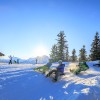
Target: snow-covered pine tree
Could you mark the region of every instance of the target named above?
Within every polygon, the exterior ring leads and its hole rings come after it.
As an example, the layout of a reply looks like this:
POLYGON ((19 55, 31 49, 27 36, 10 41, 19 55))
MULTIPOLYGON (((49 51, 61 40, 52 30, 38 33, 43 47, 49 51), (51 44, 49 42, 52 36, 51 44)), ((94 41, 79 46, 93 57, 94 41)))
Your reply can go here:
POLYGON ((87 56, 87 61, 91 61, 90 55, 87 56))
POLYGON ((72 54, 71 58, 72 62, 73 62, 77 61, 76 50, 74 49, 72 50, 72 54))
POLYGON ((57 46, 58 45, 54 44, 51 49, 51 52, 50 57, 53 62, 56 62, 58 60, 57 57, 57 46))
POLYGON ((82 46, 84 47, 80 50, 79 51, 79 61, 86 61, 87 59, 86 55, 87 57, 86 52, 85 45, 82 46))
POLYGON ((69 56, 69 57, 68 61, 71 62, 72 62, 72 56, 69 56))
POLYGON ((60 33, 56 36, 58 36, 57 43, 58 52, 57 57, 58 55, 58 60, 66 61, 68 58, 67 59, 68 55, 68 47, 67 42, 65 38, 66 37, 64 31, 60 31, 60 33), (66 57, 66 55, 67 55, 67 56, 66 57))
POLYGON ((91 52, 90 56, 91 60, 100 60, 100 42, 99 33, 97 31, 93 41, 91 45, 91 49, 90 52, 91 52))
POLYGON ((65 61, 69 61, 69 55, 68 48, 68 44, 66 48, 65 46, 66 51, 65 49, 65 61))

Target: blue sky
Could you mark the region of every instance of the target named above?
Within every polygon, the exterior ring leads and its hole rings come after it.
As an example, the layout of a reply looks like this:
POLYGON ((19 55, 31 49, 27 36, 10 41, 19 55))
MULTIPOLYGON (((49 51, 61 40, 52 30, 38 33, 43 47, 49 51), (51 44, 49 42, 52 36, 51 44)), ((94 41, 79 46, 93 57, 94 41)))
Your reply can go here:
POLYGON ((68 42, 69 49, 70 55, 72 50, 72 49, 76 48, 77 54, 79 53, 79 49, 84 45, 86 45, 86 49, 88 54, 89 54, 90 46, 96 32, 96 31, 100 32, 100 8, 99 4, 100 4, 99 0, 0 0, 0 47, 0 51, 6 54, 7 55, 12 55, 20 57, 29 57, 36 56, 36 52, 38 47, 41 46, 45 48, 47 50, 46 54, 49 55, 51 48, 54 43, 56 43, 57 35, 60 31, 64 31, 68 42))

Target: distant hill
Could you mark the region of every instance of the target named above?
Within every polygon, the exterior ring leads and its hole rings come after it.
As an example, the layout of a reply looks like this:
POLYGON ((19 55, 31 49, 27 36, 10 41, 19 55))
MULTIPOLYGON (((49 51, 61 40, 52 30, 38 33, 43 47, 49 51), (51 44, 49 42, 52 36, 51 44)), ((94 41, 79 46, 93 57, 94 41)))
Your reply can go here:
MULTIPOLYGON (((15 60, 16 62, 18 58, 19 59, 19 63, 21 63, 25 64, 23 63, 28 64, 35 64, 36 63, 36 59, 37 59, 37 63, 40 64, 42 63, 43 64, 48 62, 49 61, 49 57, 45 55, 41 57, 37 56, 39 57, 37 57, 26 59, 24 59, 16 57, 12 57, 13 64, 15 60)), ((0 62, 4 63, 8 63, 9 61, 9 57, 5 56, 0 58, 0 62)))

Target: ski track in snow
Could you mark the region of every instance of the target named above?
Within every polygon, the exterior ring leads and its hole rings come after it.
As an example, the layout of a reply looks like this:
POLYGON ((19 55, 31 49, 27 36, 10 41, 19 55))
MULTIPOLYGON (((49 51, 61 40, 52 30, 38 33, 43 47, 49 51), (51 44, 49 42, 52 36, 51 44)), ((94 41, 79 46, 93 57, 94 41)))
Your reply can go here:
POLYGON ((91 68, 84 72, 84 71, 79 74, 80 75, 75 75, 71 73, 70 74, 69 68, 76 67, 77 63, 66 63, 65 73, 66 73, 65 75, 61 77, 61 79, 57 82, 52 82, 50 78, 44 78, 46 77, 42 74, 34 71, 33 68, 37 66, 30 64, 14 64, 10 65, 6 64, 0 64, 0 100, 100 100, 100 68, 92 66, 94 62, 89 62, 87 63, 89 66, 91 68))

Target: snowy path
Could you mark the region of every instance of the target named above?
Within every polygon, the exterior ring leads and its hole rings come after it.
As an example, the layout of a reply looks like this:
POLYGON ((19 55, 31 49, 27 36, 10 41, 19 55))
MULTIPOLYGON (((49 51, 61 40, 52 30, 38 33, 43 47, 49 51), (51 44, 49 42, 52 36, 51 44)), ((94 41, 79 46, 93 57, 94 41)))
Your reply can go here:
POLYGON ((16 65, 18 64, 13 65, 1 64, 0 67, 0 100, 100 100, 100 68, 94 68, 92 65, 92 63, 89 63, 89 66, 91 66, 91 68, 85 72, 82 72, 80 75, 76 76, 69 72, 69 67, 77 66, 76 65, 75 63, 71 63, 66 69, 65 74, 66 72, 66 75, 62 77, 62 78, 59 82, 53 83, 49 78, 45 78, 44 75, 41 74, 33 71, 33 65, 29 64, 22 64, 16 65))

